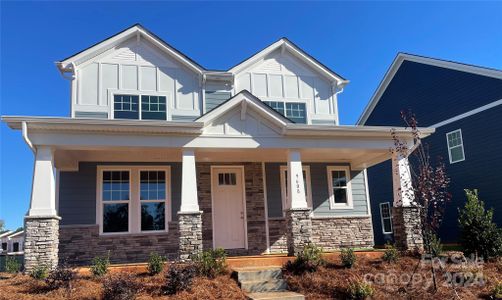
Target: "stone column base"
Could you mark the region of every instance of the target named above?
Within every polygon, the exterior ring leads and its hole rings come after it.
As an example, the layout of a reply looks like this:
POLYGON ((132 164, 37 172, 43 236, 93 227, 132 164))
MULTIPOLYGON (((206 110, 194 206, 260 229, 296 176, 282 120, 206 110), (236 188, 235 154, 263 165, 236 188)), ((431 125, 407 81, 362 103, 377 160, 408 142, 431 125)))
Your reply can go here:
POLYGON ((287 242, 288 251, 288 255, 295 255, 303 250, 304 246, 311 242, 312 230, 311 210, 308 208, 303 208, 299 209, 297 208, 295 209, 291 209, 286 211, 287 242))
POLYGON ((421 215, 420 208, 416 207, 393 207, 392 214, 394 237, 397 248, 404 251, 415 251, 422 252, 424 248, 423 236, 421 224, 421 215))
POLYGON ((57 216, 26 216, 24 222, 25 233, 24 252, 24 264, 25 272, 29 272, 39 265, 44 265, 52 270, 57 266, 58 262, 59 240, 59 222, 61 218, 57 216))
POLYGON ((202 233, 202 211, 195 212, 178 212, 178 216, 179 222, 178 221, 179 231, 179 258, 182 260, 188 260, 194 255, 201 253, 203 248, 202 233))

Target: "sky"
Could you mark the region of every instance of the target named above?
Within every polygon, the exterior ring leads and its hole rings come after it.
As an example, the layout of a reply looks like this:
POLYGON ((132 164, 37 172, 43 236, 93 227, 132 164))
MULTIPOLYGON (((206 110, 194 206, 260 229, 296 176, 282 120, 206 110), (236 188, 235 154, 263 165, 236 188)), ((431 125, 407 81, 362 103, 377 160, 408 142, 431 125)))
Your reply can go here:
MULTIPOLYGON (((502 69, 502 2, 284 2, 134 2, 100 2, 96 1, 78 2, 10 2, 0 1, 0 115, 69 116, 69 82, 61 77, 54 63, 136 23, 140 23, 166 41, 208 69, 227 69, 282 37, 286 37, 333 70, 351 81, 339 97, 340 124, 354 124, 366 105, 398 52, 405 52, 494 68, 502 69)), ((20 132, 11 130, 2 122, 0 136, 0 219, 4 219, 8 228, 14 229, 23 225, 23 218, 29 205, 33 167, 33 154, 23 141, 20 132)))

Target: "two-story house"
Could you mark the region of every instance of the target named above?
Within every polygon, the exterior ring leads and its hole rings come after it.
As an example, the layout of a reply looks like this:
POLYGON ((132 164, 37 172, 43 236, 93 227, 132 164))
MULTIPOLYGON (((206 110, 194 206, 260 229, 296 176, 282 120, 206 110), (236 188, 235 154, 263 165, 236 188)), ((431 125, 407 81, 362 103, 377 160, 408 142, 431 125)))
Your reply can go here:
MULTIPOLYGON (((487 208, 495 208, 494 221, 502 225, 502 206, 501 197, 497 187, 501 180, 497 170, 502 168, 502 145, 498 142, 502 137, 500 118, 502 114, 502 71, 488 68, 408 54, 400 53, 396 57, 357 123, 362 126, 398 126, 404 123, 400 115, 401 110, 413 112, 421 126, 434 127, 437 133, 425 139, 432 163, 438 163, 437 157, 445 164, 447 173, 451 179, 450 191, 453 200, 447 204, 440 235, 443 242, 453 243, 458 241, 458 208, 463 207, 466 200, 464 189, 478 189, 480 197, 485 203, 487 208)), ((391 163, 384 162, 368 169, 368 176, 375 236, 375 242, 380 245, 392 239, 393 231, 391 212, 393 197, 393 186, 391 180, 380 174, 391 171, 391 163)))
MULTIPOLYGON (((53 265, 62 259, 84 264, 96 256, 110 252, 112 262, 146 261, 149 252, 185 259, 205 248, 222 247, 232 255, 256 255, 272 253, 297 253, 307 242, 314 242, 328 251, 342 247, 373 247, 373 237, 366 168, 391 158, 390 148, 394 146, 389 127, 339 126, 338 98, 348 81, 319 62, 287 39, 282 38, 227 71, 207 70, 140 25, 135 25, 57 63, 57 68, 71 84, 71 117, 32 117, 4 116, 3 120, 12 128, 22 130, 23 137, 35 154, 31 203, 25 221, 25 265, 28 270, 41 261, 53 265)), ((381 175, 387 177, 409 176, 406 157, 394 157, 396 171, 381 175)), ((396 197, 401 198, 408 187, 404 181, 396 180, 396 197)), ((409 129, 397 128, 398 135, 413 144, 409 129)), ((433 133, 432 129, 422 129, 424 136, 433 133)), ((405 205, 409 199, 398 199, 405 205)))
POLYGON ((23 252, 24 240, 24 230, 19 230, 15 231, 8 231, 0 234, 0 246, 1 244, 0 254, 19 254, 23 252))

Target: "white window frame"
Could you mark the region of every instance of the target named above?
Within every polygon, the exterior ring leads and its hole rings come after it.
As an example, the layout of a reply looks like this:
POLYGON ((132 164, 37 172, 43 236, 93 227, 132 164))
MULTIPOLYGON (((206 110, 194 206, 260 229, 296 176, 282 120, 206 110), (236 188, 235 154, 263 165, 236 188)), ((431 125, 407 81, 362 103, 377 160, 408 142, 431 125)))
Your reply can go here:
MULTIPOLYGON (((123 119, 126 120, 142 120, 142 106, 141 108, 142 101, 141 96, 158 96, 158 97, 162 96, 166 98, 166 120, 170 121, 170 115, 173 109, 170 104, 171 104, 171 92, 144 91, 139 92, 135 90, 126 90, 108 89, 108 98, 110 99, 109 112, 109 119, 115 119, 115 112, 114 103, 115 105, 114 99, 115 95, 126 95, 137 96, 139 97, 138 104, 138 119, 123 119)), ((165 120, 160 120, 144 119, 150 121, 163 121, 165 120)))
POLYGON ((380 217, 382 229, 382 233, 385 234, 392 234, 393 232, 393 231, 392 212, 390 202, 384 202, 379 204, 380 213, 380 217), (389 217, 384 218, 383 215, 382 210, 382 206, 384 205, 388 205, 389 209, 389 217), (384 220, 385 219, 389 219, 390 221, 390 230, 389 232, 385 231, 384 220))
MULTIPOLYGON (((288 167, 283 165, 281 166, 280 167, 280 176, 281 192, 281 196, 283 212, 283 216, 285 216, 285 208, 288 207, 287 187, 286 184, 286 172, 288 169, 288 167)), ((312 201, 311 177, 310 170, 310 166, 306 165, 302 165, 302 171, 305 171, 306 175, 306 186, 307 190, 305 191, 306 193, 306 198, 308 207, 311 209, 313 208, 312 201)))
POLYGON ((353 209, 352 189, 351 185, 350 166, 328 166, 327 170, 328 190, 330 209, 334 210, 343 209, 353 209), (344 171, 346 174, 347 185, 346 186, 346 192, 347 202, 346 204, 340 203, 335 203, 335 196, 333 190, 333 182, 332 171, 344 171))
POLYGON ((465 154, 464 149, 463 138, 461 129, 456 129, 458 130, 449 131, 451 132, 446 133, 446 140, 450 164, 452 164, 460 162, 465 161, 465 154), (460 136, 460 141, 461 141, 460 145, 450 147, 448 138, 450 134, 456 133, 458 132, 460 136), (456 148, 458 147, 461 147, 462 151, 462 156, 464 157, 460 160, 452 161, 451 149, 456 148))
MULTIPOLYGON (((171 189, 171 166, 159 165, 146 166, 140 165, 136 166, 126 165, 100 165, 97 166, 96 199, 96 221, 99 227, 99 231, 100 235, 113 235, 140 234, 159 233, 168 232, 168 224, 171 220, 172 216, 171 208, 172 204, 171 189), (165 230, 141 231, 141 202, 148 202, 149 200, 140 201, 140 171, 153 171, 153 170, 166 172, 165 225, 165 230), (129 201, 103 201, 102 195, 103 187, 103 171, 129 171, 129 201), (104 204, 128 203, 128 231, 120 232, 103 232, 103 210, 104 204)), ((150 201, 154 203, 159 201, 150 201)))

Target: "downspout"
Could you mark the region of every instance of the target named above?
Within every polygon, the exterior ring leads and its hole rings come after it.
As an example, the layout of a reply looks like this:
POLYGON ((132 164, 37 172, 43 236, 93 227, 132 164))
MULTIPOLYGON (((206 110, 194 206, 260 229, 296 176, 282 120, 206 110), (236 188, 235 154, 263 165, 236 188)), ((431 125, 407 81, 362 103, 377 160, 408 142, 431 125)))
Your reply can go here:
POLYGON ((335 84, 332 86, 334 91, 333 100, 333 106, 334 110, 336 113, 336 125, 340 125, 339 115, 338 106, 338 94, 340 94, 344 91, 344 87, 341 88, 340 89, 338 84, 335 84))
POLYGON ((22 135, 25 142, 27 144, 34 154, 36 154, 36 150, 34 146, 28 136, 28 127, 26 122, 24 120, 22 123, 22 135))

